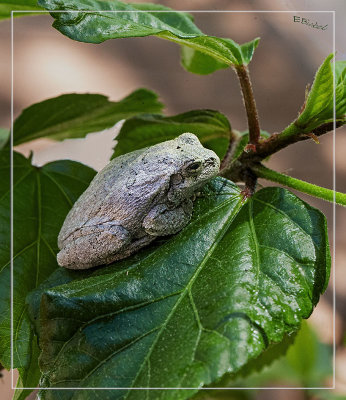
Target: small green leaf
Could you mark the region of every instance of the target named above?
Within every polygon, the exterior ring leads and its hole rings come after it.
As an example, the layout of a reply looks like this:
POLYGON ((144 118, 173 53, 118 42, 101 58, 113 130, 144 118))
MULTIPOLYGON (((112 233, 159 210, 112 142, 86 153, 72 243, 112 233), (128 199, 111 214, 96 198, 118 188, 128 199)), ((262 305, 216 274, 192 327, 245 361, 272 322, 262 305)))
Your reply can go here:
POLYGON ((220 69, 225 69, 229 67, 227 63, 220 61, 215 58, 188 46, 182 45, 181 48, 181 63, 184 68, 188 71, 193 73, 198 74, 204 75, 212 73, 220 69))
POLYGON ((335 76, 336 92, 335 96, 336 110, 336 119, 344 119, 346 123, 346 61, 336 61, 335 64, 335 76))
MULTIPOLYGON (((216 178, 205 187, 195 204, 193 219, 180 233, 113 265, 90 272, 79 271, 79 278, 65 281, 59 272, 55 287, 53 278, 47 288, 40 288, 28 298, 32 314, 39 320, 40 366, 43 372, 42 387, 143 387, 200 387, 216 380, 227 372, 237 371, 275 342, 279 342, 299 328, 302 318, 308 318, 329 278, 330 259, 324 215, 282 188, 264 188, 244 202, 238 188, 226 179, 216 178), (39 315, 37 315, 37 299, 42 298, 39 315)), ((102 395, 111 398, 143 399, 143 391, 125 389, 111 392, 104 391, 102 395)), ((43 390, 40 395, 45 399, 72 399, 75 391, 43 390)), ((193 394, 193 390, 170 390, 160 392, 160 399, 184 399, 193 394)), ((89 390, 83 392, 83 400, 95 399, 95 392, 89 390)), ((156 399, 157 391, 146 391, 147 399, 156 399)))
POLYGON ((257 38, 253 40, 248 42, 247 42, 240 46, 241 48, 242 57, 243 63, 244 65, 248 65, 252 59, 254 52, 257 47, 259 43, 260 38, 257 38))
MULTIPOLYGON (((316 127, 322 124, 320 116, 327 113, 326 112, 331 111, 331 106, 333 95, 333 76, 330 62, 334 55, 330 54, 326 59, 317 72, 312 86, 307 98, 304 110, 298 118, 297 123, 305 126, 307 125, 316 127)), ((328 117, 331 118, 332 114, 328 117)))
POLYGON ((39 4, 48 10, 74 10, 80 12, 74 13, 51 13, 55 19, 53 26, 65 35, 74 40, 91 43, 99 43, 109 39, 132 37, 143 37, 153 35, 183 45, 182 56, 182 64, 188 71, 201 74, 211 73, 218 69, 233 65, 247 65, 251 60, 254 51, 258 44, 259 39, 240 45, 230 39, 220 38, 203 34, 193 22, 193 18, 187 13, 175 11, 167 7, 150 3, 128 4, 115 0, 39 0, 39 4), (82 12, 88 10, 93 11, 92 13, 82 12), (187 51, 186 46, 192 49, 187 51))
POLYGON ((160 112, 163 106, 158 100, 157 95, 151 91, 144 89, 140 89, 135 91, 125 98, 118 102, 110 102, 106 96, 95 94, 66 94, 37 103, 25 109, 22 113, 16 120, 14 124, 14 145, 43 137, 48 137, 52 139, 60 140, 68 138, 75 138, 84 137, 87 133, 100 131, 104 129, 112 127, 115 123, 122 119, 128 118, 137 114, 149 112, 160 112))
POLYGON ((4 148, 8 142, 10 137, 10 130, 2 128, 0 128, 0 150, 4 148))
POLYGON ((336 61, 335 64, 335 70, 336 80, 336 84, 338 84, 345 80, 346 70, 346 61, 336 61))
MULTIPOLYGON (((32 332, 25 305, 25 295, 34 289, 58 267, 56 260, 57 246, 57 236, 66 215, 74 202, 87 187, 96 172, 92 169, 76 162, 68 161, 59 161, 47 164, 41 168, 32 166, 29 160, 18 153, 13 153, 13 308, 13 367, 23 369, 29 364, 32 351, 32 332)), ((0 266, 0 361, 6 368, 10 368, 11 352, 10 284, 11 280, 10 247, 10 151, 1 151, 0 156, 0 266)))
POLYGON ((231 127, 227 118, 222 114, 216 111, 210 110, 196 110, 170 117, 152 114, 137 116, 127 120, 122 127, 116 139, 118 141, 113 156, 114 157, 142 148, 156 144, 167 140, 172 139, 185 132, 190 132, 196 134, 201 142, 204 146, 213 150, 222 158, 227 149, 231 127))
MULTIPOLYGON (((208 74, 220 69, 224 69, 229 67, 228 63, 223 62, 212 56, 206 54, 197 50, 192 47, 181 45, 181 61, 184 68, 190 72, 201 74, 208 74)), ((258 38, 250 42, 240 45, 240 49, 242 57, 242 64, 246 65, 250 63, 255 49, 258 46, 259 40, 258 38)))
MULTIPOLYGON (((44 10, 43 8, 37 5, 37 0, 2 0, 0 6, 0 20, 5 19, 11 18, 11 11, 22 11, 26 10, 31 11, 40 10, 44 10)), ((13 13, 13 17, 26 16, 34 15, 39 13, 26 13, 28 12, 22 13, 17 12, 13 13)))
MULTIPOLYGON (((333 69, 331 63, 331 59, 335 56, 331 53, 325 60, 317 72, 312 86, 307 98, 305 106, 295 123, 297 126, 301 127, 303 132, 310 132, 317 127, 333 120, 333 69)), ((346 95, 345 62, 336 62, 335 68, 336 72, 335 83, 335 101, 336 105, 335 116, 337 120, 345 120, 346 106, 346 95)))

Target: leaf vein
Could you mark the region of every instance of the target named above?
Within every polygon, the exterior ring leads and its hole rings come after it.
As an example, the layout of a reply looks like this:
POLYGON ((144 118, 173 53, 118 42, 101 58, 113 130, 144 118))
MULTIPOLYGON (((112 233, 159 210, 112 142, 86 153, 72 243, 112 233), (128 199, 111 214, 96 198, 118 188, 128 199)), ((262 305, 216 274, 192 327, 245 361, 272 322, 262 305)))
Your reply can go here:
POLYGON ((42 173, 48 177, 58 188, 63 195, 63 196, 67 201, 70 207, 72 207, 73 203, 72 202, 65 191, 63 189, 59 183, 47 172, 42 169, 42 173))
POLYGON ((296 226, 303 232, 305 233, 305 235, 309 237, 314 242, 315 246, 316 244, 312 235, 311 235, 306 231, 305 231, 301 225, 300 225, 295 221, 286 213, 282 210, 278 208, 271 204, 257 198, 254 198, 254 200, 266 205, 267 206, 273 209, 279 213, 285 216, 296 226))
MULTIPOLYGON (((150 358, 153 350, 164 329, 167 325, 178 306, 185 296, 187 292, 191 289, 200 272, 218 244, 233 221, 238 212, 242 205, 242 199, 239 199, 236 208, 232 209, 230 217, 226 224, 223 226, 209 250, 205 253, 203 258, 200 264, 197 269, 188 282, 186 288, 182 292, 180 297, 174 305, 165 322, 162 326, 157 335, 157 336, 148 352, 146 359, 150 358)), ((146 360, 141 365, 135 378, 132 382, 130 387, 132 388, 143 368, 145 364, 146 360)), ((130 392, 128 391, 124 398, 126 400, 130 392)), ((226 201, 222 204, 225 204, 229 202, 226 201)))

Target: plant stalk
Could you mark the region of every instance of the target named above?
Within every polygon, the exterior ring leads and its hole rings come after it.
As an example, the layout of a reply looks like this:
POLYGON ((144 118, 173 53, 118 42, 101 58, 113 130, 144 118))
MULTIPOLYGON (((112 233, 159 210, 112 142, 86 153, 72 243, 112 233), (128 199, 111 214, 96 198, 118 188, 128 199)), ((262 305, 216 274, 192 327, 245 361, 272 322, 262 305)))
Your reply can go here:
POLYGON ((249 72, 246 66, 242 65, 236 67, 236 71, 239 79, 243 97, 244 104, 246 109, 249 131, 249 144, 257 145, 260 137, 260 130, 259 119, 255 101, 251 82, 249 72))
POLYGON ((307 194, 330 202, 334 202, 345 207, 346 207, 346 194, 321 187, 274 171, 266 167, 261 164, 257 164, 252 167, 252 170, 255 172, 257 176, 268 180, 274 182, 279 183, 307 194))
MULTIPOLYGON (((333 122, 329 122, 318 127, 314 129, 310 132, 305 132, 299 127, 294 123, 289 126, 280 133, 274 134, 267 139, 259 143, 256 147, 256 154, 252 156, 259 162, 264 159, 271 155, 288 146, 297 142, 307 140, 311 140, 312 138, 311 133, 315 136, 321 136, 330 131, 333 130, 333 122)), ((249 158, 251 154, 244 151, 239 158, 242 161, 249 158)), ((336 128, 341 127, 344 123, 344 121, 336 121, 336 128)))

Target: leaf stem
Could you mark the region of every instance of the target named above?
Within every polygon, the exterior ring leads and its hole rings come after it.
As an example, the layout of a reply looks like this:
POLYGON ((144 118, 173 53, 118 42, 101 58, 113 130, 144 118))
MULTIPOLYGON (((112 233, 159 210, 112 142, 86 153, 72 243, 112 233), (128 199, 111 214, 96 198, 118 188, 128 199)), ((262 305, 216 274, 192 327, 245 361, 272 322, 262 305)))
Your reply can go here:
POLYGON ((260 137, 260 132, 259 119, 255 101, 251 82, 249 72, 247 67, 243 65, 240 65, 235 67, 240 83, 241 88, 243 96, 243 99, 246 110, 248 122, 249 132, 249 144, 257 145, 260 137))
POLYGON ((233 157, 233 154, 238 142, 241 138, 241 136, 235 132, 231 129, 230 128, 229 135, 229 142, 228 147, 226 153, 221 162, 220 169, 221 170, 230 163, 233 157))
POLYGON ((257 164, 252 167, 252 169, 256 174, 257 176, 268 180, 274 182, 287 186, 300 191, 307 194, 330 202, 334 202, 338 204, 346 207, 346 194, 328 189, 291 177, 284 174, 279 173, 270 169, 266 167, 261 164, 257 164))

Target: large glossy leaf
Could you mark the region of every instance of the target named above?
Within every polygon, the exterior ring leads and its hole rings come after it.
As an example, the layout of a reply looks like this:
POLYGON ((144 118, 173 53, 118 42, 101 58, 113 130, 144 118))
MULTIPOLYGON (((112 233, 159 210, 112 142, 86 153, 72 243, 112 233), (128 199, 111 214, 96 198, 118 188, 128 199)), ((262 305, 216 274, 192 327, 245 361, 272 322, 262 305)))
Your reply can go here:
POLYGON ((184 45, 183 50, 183 66, 191 72, 205 74, 230 65, 246 65, 250 62, 259 39, 240 45, 232 40, 205 35, 197 28, 189 14, 175 11, 167 7, 150 3, 128 4, 115 0, 39 0, 39 4, 48 10, 72 10, 76 12, 64 13, 51 13, 55 19, 53 26, 65 35, 75 40, 92 43, 99 43, 109 39, 132 37, 142 37, 152 35, 184 45), (192 48, 192 52, 186 52, 186 47, 192 48))
POLYGON ((113 156, 114 157, 167 140, 172 139, 185 132, 190 132, 196 134, 203 145, 215 151, 221 159, 224 155, 228 145, 231 127, 227 118, 222 114, 216 111, 210 110, 193 110, 185 113, 170 117, 166 117, 159 115, 150 114, 133 117, 125 122, 116 138, 117 142, 113 156))
MULTIPOLYGON (((329 279, 330 259, 324 215, 282 188, 268 188, 261 190, 252 198, 244 202, 238 188, 228 181, 218 178, 208 184, 196 202, 192 222, 177 235, 122 262, 97 271, 92 275, 81 272, 78 278, 65 284, 60 272, 54 288, 54 279, 49 282, 50 288, 43 288, 30 295, 31 311, 39 321, 40 346, 42 350, 40 365, 44 375, 41 385, 51 387, 118 387, 124 390, 102 391, 102 399, 142 399, 144 392, 147 399, 185 399, 193 394, 194 390, 134 391, 125 388, 151 387, 196 388, 214 381, 227 372, 237 371, 273 343, 296 331, 302 320, 310 315, 329 279), (37 303, 41 297, 40 316, 37 315, 37 303)), ((96 395, 94 391, 43 390, 41 396, 46 399, 93 399, 96 395)))
MULTIPOLYGON (((27 293, 31 291, 49 276, 56 268, 57 236, 66 215, 72 205, 88 185, 95 173, 92 169, 76 162, 68 161, 57 161, 38 168, 31 165, 30 160, 15 152, 13 157, 13 368, 24 368, 31 360, 33 337, 25 306, 25 298, 27 293)), ((10 291, 11 274, 10 255, 10 159, 9 152, 1 151, 0 156, 0 172, 1 176, 0 197, 0 334, 0 361, 6 368, 10 367, 11 354, 10 291)))
POLYGON ((107 97, 99 94, 66 94, 37 103, 25 109, 19 117, 15 120, 14 127, 14 145, 15 145, 42 137, 60 140, 67 138, 73 138, 84 137, 87 133, 100 131, 104 129, 112 127, 115 123, 122 119, 131 117, 137 114, 152 112, 160 112, 164 106, 158 101, 157 95, 153 92, 145 89, 140 89, 135 91, 128 96, 118 102, 109 101, 107 97))
POLYGON ((33 11, 38 10, 43 10, 43 8, 37 5, 37 0, 1 0, 0 9, 0 20, 10 18, 11 16, 11 11, 17 11, 13 15, 13 17, 34 15, 36 12, 30 13, 26 13, 28 12, 23 13, 17 12, 22 10, 33 11))

